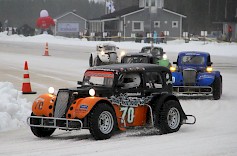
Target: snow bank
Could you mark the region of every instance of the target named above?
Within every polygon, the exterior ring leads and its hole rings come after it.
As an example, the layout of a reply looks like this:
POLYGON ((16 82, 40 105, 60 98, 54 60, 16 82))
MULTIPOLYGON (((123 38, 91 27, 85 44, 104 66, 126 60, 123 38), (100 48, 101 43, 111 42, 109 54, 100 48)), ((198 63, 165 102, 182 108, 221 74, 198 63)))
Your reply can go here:
POLYGON ((15 89, 12 83, 8 82, 0 82, 0 127, 0 131, 4 131, 12 129, 15 129, 26 123, 26 119, 28 115, 29 116, 31 112, 31 103, 27 102, 26 99, 22 99, 21 96, 21 92, 15 89))
MULTIPOLYGON (((97 44, 99 44, 105 42, 111 42, 117 46, 121 49, 131 50, 135 52, 136 52, 140 51, 142 47, 146 46, 150 46, 150 44, 146 43, 136 43, 132 41, 112 42, 114 41, 87 41, 86 39, 70 38, 59 36, 54 36, 46 34, 25 37, 21 35, 14 35, 8 36, 6 32, 2 32, 1 34, 0 32, 0 40, 5 41, 18 42, 39 43, 43 43, 47 42, 53 44, 81 46, 86 47, 90 47, 95 48, 97 44)), ((172 41, 168 41, 167 44, 162 43, 160 44, 155 44, 153 45, 161 47, 168 53, 177 53, 181 51, 190 51, 192 50, 209 52, 212 55, 223 56, 227 56, 231 57, 233 56, 237 56, 237 51, 236 53, 237 45, 237 44, 233 42, 232 43, 224 42, 220 43, 214 42, 216 41, 210 42, 206 41, 204 45, 204 41, 190 41, 189 43, 185 43, 184 40, 174 40, 172 41)))

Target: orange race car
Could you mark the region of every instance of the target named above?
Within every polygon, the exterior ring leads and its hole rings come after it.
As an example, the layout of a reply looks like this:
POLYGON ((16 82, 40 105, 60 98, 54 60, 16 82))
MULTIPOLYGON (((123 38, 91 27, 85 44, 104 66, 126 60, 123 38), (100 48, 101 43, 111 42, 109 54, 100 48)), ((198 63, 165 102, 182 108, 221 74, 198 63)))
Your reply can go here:
POLYGON ((97 140, 109 139, 117 129, 123 131, 129 128, 144 127, 157 128, 160 134, 163 134, 175 132, 179 130, 182 124, 194 124, 196 120, 195 116, 185 114, 177 98, 172 93, 172 76, 170 70, 167 68, 153 64, 135 63, 133 64, 118 64, 99 66, 90 68, 85 72, 83 80, 78 82, 79 87, 71 88, 59 89, 57 95, 52 94, 55 91, 50 91, 51 93, 41 95, 37 98, 35 100, 32 107, 32 115, 28 117, 27 122, 35 136, 40 137, 47 137, 54 133, 56 128, 63 130, 72 130, 89 129, 93 137, 97 140), (188 118, 189 117, 193 118, 191 122, 187 122, 188 118))

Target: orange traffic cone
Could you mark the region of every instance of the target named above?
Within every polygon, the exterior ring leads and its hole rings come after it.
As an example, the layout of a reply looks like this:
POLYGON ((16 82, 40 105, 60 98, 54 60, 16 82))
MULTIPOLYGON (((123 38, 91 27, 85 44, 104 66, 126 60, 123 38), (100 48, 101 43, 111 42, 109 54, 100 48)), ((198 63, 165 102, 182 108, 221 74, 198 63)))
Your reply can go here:
POLYGON ((48 50, 48 42, 46 42, 45 51, 44 55, 42 56, 50 56, 48 50))
POLYGON ((36 94, 36 92, 32 92, 31 88, 30 79, 29 73, 28 70, 28 66, 27 61, 25 61, 24 72, 24 76, 23 74, 24 81, 22 85, 22 93, 25 94, 36 94))

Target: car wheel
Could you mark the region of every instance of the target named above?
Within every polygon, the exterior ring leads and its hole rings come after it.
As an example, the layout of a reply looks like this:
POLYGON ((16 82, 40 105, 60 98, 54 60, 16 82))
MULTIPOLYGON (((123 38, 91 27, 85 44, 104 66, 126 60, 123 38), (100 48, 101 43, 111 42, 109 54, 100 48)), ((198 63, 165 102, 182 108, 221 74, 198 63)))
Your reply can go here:
POLYGON ((221 78, 219 77, 215 77, 215 80, 214 80, 212 88, 213 88, 213 99, 215 100, 219 100, 221 96, 222 92, 222 85, 221 78))
POLYGON ((177 101, 173 100, 169 100, 165 102, 162 107, 156 107, 155 110, 155 127, 159 129, 160 134, 164 134, 176 132, 179 130, 182 124, 182 114, 181 116, 182 110, 180 105, 177 101))
MULTIPOLYGON (((50 128, 36 127, 30 126, 32 132, 35 136, 40 137, 48 137, 52 135, 54 133, 55 129, 56 128, 50 128)), ((30 121, 31 124, 34 124, 32 123, 39 125, 39 119, 35 119, 31 118, 30 121)), ((31 116, 35 116, 32 112, 31 115, 31 116)))
POLYGON ((97 56, 95 60, 95 65, 98 66, 102 65, 102 62, 98 56, 97 56))
POLYGON ((89 123, 90 127, 89 128, 90 132, 95 139, 98 140, 102 140, 110 138, 113 134, 115 130, 116 124, 115 113, 112 107, 107 104, 103 103, 99 103, 94 107, 89 116, 89 123))
POLYGON ((92 67, 93 65, 93 59, 92 54, 89 59, 89 66, 92 67))

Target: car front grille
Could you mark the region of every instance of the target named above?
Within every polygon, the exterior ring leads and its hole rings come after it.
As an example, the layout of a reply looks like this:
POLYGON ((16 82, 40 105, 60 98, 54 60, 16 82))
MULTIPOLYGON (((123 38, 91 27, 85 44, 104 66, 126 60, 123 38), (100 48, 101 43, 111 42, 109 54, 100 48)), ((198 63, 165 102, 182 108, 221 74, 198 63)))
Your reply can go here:
POLYGON ((189 86, 195 85, 196 83, 196 77, 197 73, 196 70, 192 69, 186 69, 184 70, 183 71, 183 79, 184 85, 189 86))
POLYGON ((67 91, 59 91, 57 97, 55 106, 54 117, 59 118, 61 118, 66 112, 68 102, 69 98, 69 92, 67 91))
POLYGON ((117 54, 115 53, 109 53, 109 58, 110 62, 116 62, 117 60, 117 54))

